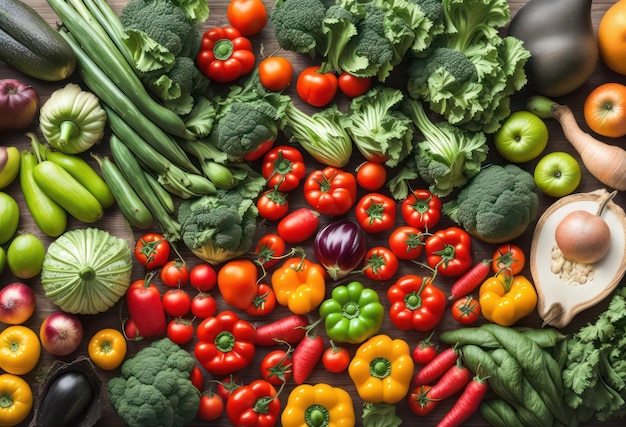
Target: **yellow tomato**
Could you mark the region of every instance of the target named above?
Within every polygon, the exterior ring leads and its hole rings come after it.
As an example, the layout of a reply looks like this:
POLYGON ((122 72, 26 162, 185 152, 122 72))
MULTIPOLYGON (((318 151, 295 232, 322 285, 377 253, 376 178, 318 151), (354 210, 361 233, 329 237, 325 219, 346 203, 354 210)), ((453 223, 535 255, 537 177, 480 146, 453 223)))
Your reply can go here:
POLYGON ((92 361, 100 368, 104 370, 112 370, 120 366, 126 355, 127 349, 127 344, 125 338, 121 332, 115 329, 107 328, 99 331, 91 338, 88 347, 88 354, 92 361))
POLYGON ((2 374, 0 377, 0 426, 14 426, 20 423, 27 417, 31 410, 33 405, 33 396, 31 388, 25 380, 18 376, 10 374, 2 374))
POLYGON ((11 374, 18 375, 23 375, 31 371, 35 366, 39 360, 41 351, 41 345, 38 337, 36 333, 27 327, 19 325, 15 325, 7 328, 0 333, 0 368, 11 374))

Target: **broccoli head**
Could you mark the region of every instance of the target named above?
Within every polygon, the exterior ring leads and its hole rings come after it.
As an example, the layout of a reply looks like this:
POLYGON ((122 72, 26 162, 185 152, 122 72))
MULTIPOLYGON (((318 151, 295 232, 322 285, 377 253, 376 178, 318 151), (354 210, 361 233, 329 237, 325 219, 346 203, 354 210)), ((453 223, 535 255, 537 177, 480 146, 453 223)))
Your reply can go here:
POLYGON ((473 236, 488 243, 500 243, 512 240, 522 234, 535 219, 538 213, 538 198, 533 177, 530 173, 511 163, 504 166, 492 165, 483 169, 468 182, 461 190, 456 198, 444 204, 444 212, 455 222, 473 236))
POLYGON ((224 262, 242 255, 250 249, 256 229, 256 220, 258 216, 258 211, 252 199, 242 196, 238 191, 218 189, 216 193, 185 201, 179 206, 178 219, 181 225, 183 242, 194 254, 204 261, 214 264, 224 262))
POLYGON ((190 381, 190 374, 195 365, 195 361, 189 353, 167 338, 154 342, 123 363, 121 369, 121 376, 112 378, 107 385, 110 403, 130 427, 157 426, 183 426, 195 418, 200 403, 200 394, 190 381))
POLYGON ((323 50, 325 46, 319 46, 322 42, 322 22, 325 16, 327 7, 324 1, 320 0, 277 0, 271 11, 270 18, 272 24, 275 30, 275 37, 281 47, 286 50, 309 54, 312 58, 318 53, 323 50))

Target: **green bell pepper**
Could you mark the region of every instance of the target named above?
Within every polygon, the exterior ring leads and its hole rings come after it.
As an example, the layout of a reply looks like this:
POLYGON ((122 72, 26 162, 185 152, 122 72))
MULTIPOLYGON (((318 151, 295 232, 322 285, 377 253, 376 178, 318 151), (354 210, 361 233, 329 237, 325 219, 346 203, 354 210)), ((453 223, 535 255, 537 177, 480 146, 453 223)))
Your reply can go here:
POLYGON ((324 301, 320 306, 319 312, 324 321, 327 337, 335 342, 360 344, 380 331, 384 316, 384 308, 375 289, 366 288, 359 282, 355 281, 345 285, 339 285, 334 288, 330 298, 324 301))

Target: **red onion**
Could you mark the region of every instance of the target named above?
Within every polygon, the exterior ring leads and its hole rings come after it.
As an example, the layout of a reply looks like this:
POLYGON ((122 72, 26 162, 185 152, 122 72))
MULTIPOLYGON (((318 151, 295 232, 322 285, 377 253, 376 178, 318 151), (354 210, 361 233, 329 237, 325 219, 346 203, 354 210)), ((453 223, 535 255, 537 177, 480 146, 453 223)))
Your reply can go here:
POLYGON ((15 282, 3 287, 0 291, 0 322, 13 325, 21 324, 27 321, 32 315, 35 309, 35 295, 33 290, 26 284, 19 282, 15 282))
POLYGON ((337 280, 347 276, 352 271, 361 264, 365 256, 367 249, 365 233, 360 226, 354 222, 346 219, 333 222, 327 225, 317 233, 314 243, 314 249, 315 255, 319 263, 325 267, 328 273, 333 280, 337 280))
POLYGON ((38 93, 32 86, 17 80, 11 79, 4 79, 0 81, 0 131, 12 129, 25 129, 32 123, 39 110, 40 100, 38 93))
POLYGON ((59 311, 51 314, 46 317, 43 322, 40 329, 40 339, 45 350, 54 355, 59 356, 65 356, 75 351, 80 344, 83 334, 83 329, 82 324, 76 315, 59 311))

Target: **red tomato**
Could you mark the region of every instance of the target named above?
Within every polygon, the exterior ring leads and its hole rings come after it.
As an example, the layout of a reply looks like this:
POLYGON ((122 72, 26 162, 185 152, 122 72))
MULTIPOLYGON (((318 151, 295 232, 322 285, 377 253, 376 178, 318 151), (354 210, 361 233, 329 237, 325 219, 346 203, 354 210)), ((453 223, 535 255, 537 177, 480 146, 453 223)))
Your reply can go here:
POLYGON ((273 138, 262 142, 258 145, 256 149, 244 155, 244 160, 251 162, 256 160, 260 158, 266 154, 272 147, 275 141, 273 138))
POLYGON ((266 284, 261 283, 258 287, 258 291, 257 295, 249 306, 245 310, 246 313, 253 316, 265 316, 270 314, 276 307, 276 296, 272 287, 266 284))
POLYGON ((172 319, 168 324, 167 331, 167 335, 170 340, 177 344, 182 345, 189 343, 193 337, 194 331, 193 323, 189 320, 184 319, 180 318, 172 319))
POLYGON ((259 33, 265 26, 267 22, 267 10, 262 0, 231 0, 227 9, 227 18, 230 24, 240 32, 244 36, 250 36, 259 33))
POLYGON ((398 259, 394 253, 390 249, 383 247, 374 247, 367 252, 365 258, 365 265, 364 274, 369 278, 373 280, 382 281, 388 280, 394 276, 398 269, 399 264, 398 259))
POLYGON ((355 209, 355 215, 358 223, 367 233, 380 233, 391 229, 395 225, 396 207, 396 201, 389 197, 380 193, 369 193, 362 197, 357 203, 355 209))
POLYGON ((609 137, 616 138, 626 135, 626 86, 619 83, 605 83, 595 88, 587 97, 584 104, 584 117, 586 122, 590 129, 600 135, 609 137))
POLYGON ((167 314, 173 317, 181 317, 186 315, 191 310, 191 297, 185 290, 177 288, 168 290, 163 294, 162 299, 164 309, 167 314))
POLYGON ((285 216, 288 212, 289 205, 287 199, 288 193, 278 191, 275 187, 261 194, 256 203, 259 215, 264 218, 270 221, 276 221, 285 216))
POLYGON ((169 243, 162 234, 154 233, 146 233, 136 242, 134 250, 134 256, 146 269, 151 270, 163 266, 168 261, 171 247, 169 243))
POLYGON ((215 270, 212 266, 207 263, 202 263, 192 267, 189 273, 189 281, 192 287, 193 287, 200 292, 206 292, 212 289, 216 285, 217 281, 217 274, 215 270))
POLYGON ((300 243, 312 237, 316 230, 319 224, 319 213, 308 208, 299 208, 286 216, 279 222, 277 228, 278 234, 285 242, 292 243, 300 243))
POLYGON ((322 356, 322 362, 325 369, 332 373, 338 373, 342 372, 346 370, 351 360, 351 356, 349 352, 345 347, 341 347, 336 345, 331 341, 331 347, 327 348, 324 352, 322 356))
POLYGON ((409 226, 400 226, 393 231, 390 235, 388 241, 389 248, 399 259, 410 260, 417 259, 423 252, 425 241, 424 243, 423 233, 417 228, 409 226))
POLYGON ((255 262, 260 265, 264 269, 269 268, 279 262, 281 257, 285 252, 286 246, 284 241, 280 236, 270 233, 261 237, 256 247, 255 252, 257 255, 255 262))
POLYGON ((195 365, 190 374, 190 380, 194 386, 198 389, 198 391, 202 392, 203 388, 204 381, 202 369, 199 366, 195 365))
POLYGON ((231 375, 223 378, 218 381, 217 392, 224 401, 227 401, 234 391, 243 386, 243 382, 241 378, 231 375))
POLYGON ((261 374, 261 378, 271 383, 271 384, 279 386, 288 381, 291 377, 292 372, 291 367, 291 352, 279 349, 270 351, 262 360, 260 368, 261 374))
POLYGON ((479 301, 471 296, 467 296, 459 299, 454 302, 452 306, 452 312, 453 318, 463 325, 468 325, 472 324, 477 321, 481 313, 479 301))
POLYGON ((367 161, 358 166, 356 176, 357 182, 361 188, 371 191, 376 191, 383 187, 386 181, 386 167, 382 163, 371 161, 367 161))
POLYGON ((425 365, 435 358, 436 354, 436 346, 428 339, 424 339, 417 344, 414 348, 412 352, 412 358, 416 363, 421 365, 425 365))
POLYGON ((503 272, 508 276, 514 276, 521 273, 525 265, 525 252, 517 245, 509 243, 502 243, 493 254, 491 266, 493 272, 497 274, 503 272))
POLYGON ((258 286, 257 283, 258 273, 256 265, 252 261, 245 259, 237 259, 226 262, 221 268, 218 273, 217 282, 218 287, 223 298, 226 303, 238 309, 245 310, 257 295, 258 286))
POLYGON ((299 96, 303 101, 315 107, 323 107, 332 101, 337 91, 338 84, 336 75, 330 72, 324 73, 320 72, 320 66, 310 66, 301 71, 296 82, 296 89, 299 96))
POLYGON ((283 192, 288 192, 294 190, 299 184, 301 179, 303 179, 306 173, 306 168, 302 154, 297 148, 283 145, 271 149, 263 156, 262 171, 263 176, 267 181, 268 188, 276 188, 283 192))
POLYGON ((283 57, 276 57, 272 56, 261 61, 258 67, 260 81, 265 88, 271 91, 280 91, 286 88, 291 83, 293 76, 293 67, 290 61, 283 57))
POLYGON ((161 279, 166 286, 173 287, 181 287, 188 283, 189 277, 189 271, 184 261, 177 258, 177 259, 169 261, 161 268, 160 275, 161 279))
POLYGON ((203 319, 214 316, 217 311, 217 305, 215 300, 210 294, 202 293, 198 293, 191 301, 191 311, 194 316, 198 318, 203 319))
POLYGON ((224 399, 220 395, 209 390, 201 395, 200 399, 200 403, 197 415, 200 419, 207 421, 214 421, 220 418, 224 411, 224 399))
POLYGON ((346 214, 352 207, 356 201, 357 191, 357 183, 354 175, 341 169, 332 167, 327 167, 321 170, 316 170, 310 173, 304 183, 304 191, 305 199, 309 205, 321 214, 332 216, 337 216, 346 214))
POLYGON ((351 98, 353 98, 364 94, 371 88, 372 79, 368 77, 358 77, 351 74, 347 72, 342 72, 338 78, 338 86, 342 93, 351 98))
POLYGON ((428 385, 420 385, 412 391, 409 395, 408 400, 408 404, 409 408, 413 413, 417 415, 422 416, 429 414, 437 405, 438 401, 430 398, 427 396, 432 386, 428 385))
POLYGON ((442 206, 441 200, 436 196, 432 194, 429 190, 422 189, 418 189, 406 196, 401 205, 401 213, 405 221, 409 225, 424 231, 432 230, 439 221, 441 216, 442 206))

